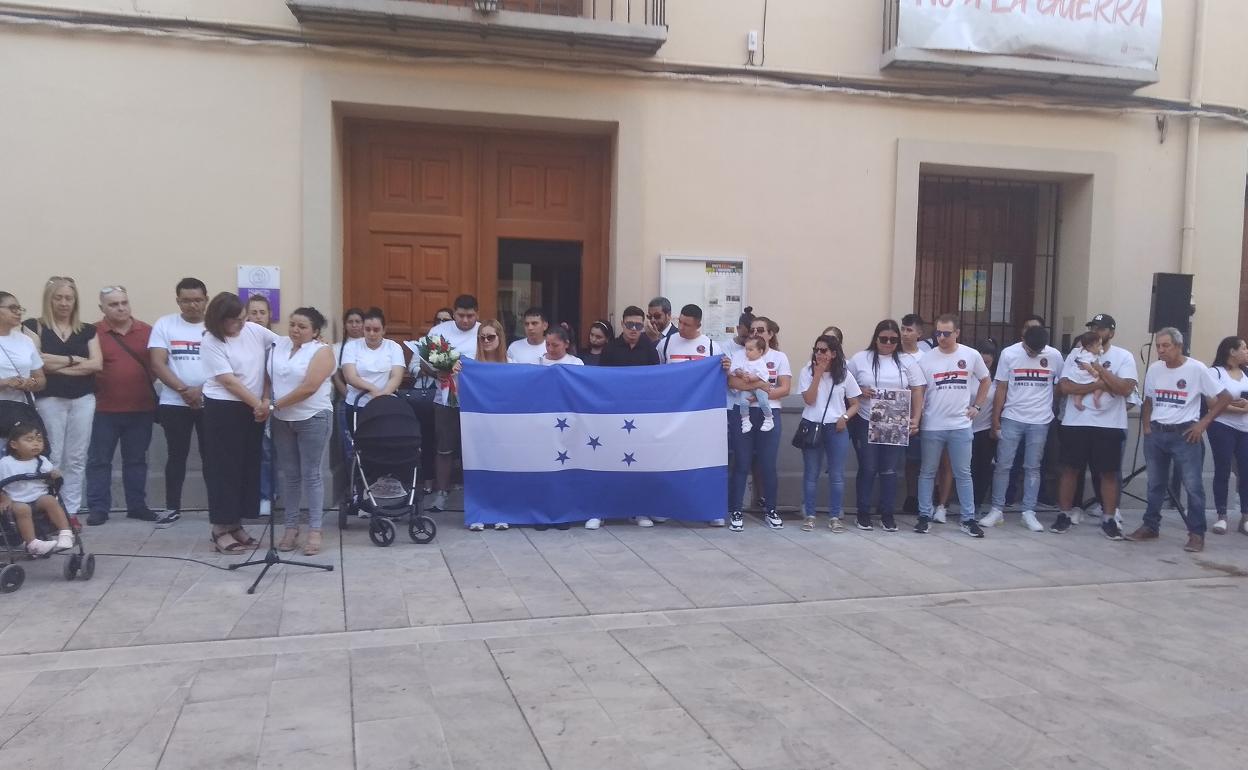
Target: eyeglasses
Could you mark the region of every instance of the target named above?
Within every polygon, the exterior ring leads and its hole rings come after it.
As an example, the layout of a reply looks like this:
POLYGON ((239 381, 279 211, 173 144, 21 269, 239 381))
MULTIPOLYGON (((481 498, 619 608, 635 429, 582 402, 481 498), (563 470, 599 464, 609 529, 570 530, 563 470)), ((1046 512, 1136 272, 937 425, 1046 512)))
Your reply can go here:
POLYGON ((750 330, 751 334, 761 335, 767 333, 768 330, 767 327, 760 327, 756 328, 751 328, 750 330))
POLYGON ((936 337, 952 337, 956 332, 956 330, 935 330, 933 334, 936 337))
POLYGON ((479 336, 482 341, 491 342, 498 340, 498 334, 488 335, 483 335, 485 334, 479 336))
POLYGON ((634 331, 640 331, 644 328, 644 324, 641 322, 625 322, 623 325, 626 329, 634 331))
POLYGON ((8 305, 0 306, 0 310, 1 309, 9 310, 19 314, 24 313, 26 309, 20 305, 14 304, 8 305))
POLYGON ((880 344, 896 344, 899 342, 900 338, 896 336, 881 336, 877 336, 876 340, 880 344))

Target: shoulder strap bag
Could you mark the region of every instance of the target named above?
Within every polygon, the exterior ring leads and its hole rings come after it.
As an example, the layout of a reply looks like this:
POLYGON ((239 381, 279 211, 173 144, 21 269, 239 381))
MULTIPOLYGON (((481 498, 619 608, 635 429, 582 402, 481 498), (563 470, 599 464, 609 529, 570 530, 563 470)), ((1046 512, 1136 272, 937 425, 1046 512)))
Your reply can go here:
POLYGON ((824 422, 832 398, 835 394, 835 383, 833 383, 833 390, 826 401, 821 419, 818 423, 802 418, 792 440, 792 445, 799 449, 811 449, 819 447, 823 442, 823 438, 826 427, 824 422))
MULTIPOLYGON (((124 342, 124 337, 114 330, 110 329, 108 333, 112 336, 120 347, 140 365, 146 375, 149 388, 153 397, 154 404, 158 406, 160 402, 160 399, 153 382, 153 377, 150 368, 149 362, 137 353, 124 342)), ((155 422, 159 422, 158 416, 155 422)))

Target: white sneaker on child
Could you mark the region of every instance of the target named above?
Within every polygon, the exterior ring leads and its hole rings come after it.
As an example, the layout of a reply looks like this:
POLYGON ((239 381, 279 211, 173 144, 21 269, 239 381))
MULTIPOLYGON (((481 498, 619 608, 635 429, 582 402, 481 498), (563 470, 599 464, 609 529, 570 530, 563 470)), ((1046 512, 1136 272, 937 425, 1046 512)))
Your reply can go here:
POLYGON ((770 432, 774 427, 774 422, 772 416, 765 416, 759 429, 764 432, 770 432))
POLYGON ((57 550, 68 550, 73 548, 74 544, 74 539, 72 531, 67 529, 59 531, 58 535, 55 542, 57 550))
POLYGON ((747 418, 743 418, 741 421, 741 431, 744 435, 750 433, 752 426, 751 421, 747 418))
POLYGON ((41 556, 49 554, 56 549, 56 542, 33 539, 26 544, 26 549, 29 554, 35 556, 41 556))

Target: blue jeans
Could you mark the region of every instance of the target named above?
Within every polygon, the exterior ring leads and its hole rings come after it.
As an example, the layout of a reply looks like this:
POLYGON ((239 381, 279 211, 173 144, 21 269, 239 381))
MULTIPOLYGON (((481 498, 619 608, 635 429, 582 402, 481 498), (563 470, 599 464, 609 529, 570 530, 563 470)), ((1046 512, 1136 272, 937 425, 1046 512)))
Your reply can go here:
POLYGON ((127 512, 146 510, 147 453, 153 430, 154 412, 102 413, 97 411, 94 415, 86 469, 86 499, 88 512, 108 513, 112 506, 112 461, 119 442, 121 448, 123 485, 127 512))
POLYGON ((761 410, 756 407, 749 409, 748 416, 753 428, 749 433, 736 432, 734 437, 735 457, 729 500, 731 511, 741 511, 747 478, 756 459, 759 463, 763 477, 764 495, 768 505, 774 510, 776 505, 778 489, 777 459, 782 430, 781 415, 777 409, 773 415, 774 428, 766 433, 758 429, 764 419, 761 410))
MULTIPOLYGON (((856 477, 856 509, 859 514, 870 515, 877 479, 879 483, 878 505, 877 512, 881 514, 891 514, 896 512, 898 470, 905 457, 907 447, 868 443, 868 420, 856 415, 850 423, 850 437, 856 451, 858 466, 856 477)), ((912 437, 911 441, 917 443, 917 437, 912 437)))
POLYGON ((1229 477, 1233 465, 1237 471, 1241 513, 1248 515, 1248 431, 1241 431, 1215 421, 1210 424, 1207 432, 1213 456, 1214 465, 1213 490, 1216 510, 1219 515, 1227 513, 1229 477))
POLYGON ((994 508, 1004 508, 1012 469, 1021 443, 1023 447, 1023 468, 1024 476, 1022 506, 1025 511, 1036 511, 1040 486, 1041 466, 1049 429, 1049 424, 1033 424, 1002 418, 993 485, 991 504, 994 508))
POLYGON ((738 405, 743 408, 749 408, 751 405, 749 401, 749 396, 752 395, 756 398, 756 406, 767 416, 772 416, 772 408, 770 404, 769 391, 765 388, 760 388, 750 391, 740 391, 738 394, 738 405))
POLYGON ((271 420, 272 440, 283 472, 284 488, 285 523, 287 527, 297 527, 299 523, 300 499, 307 508, 309 528, 321 530, 324 505, 324 486, 321 471, 327 448, 330 442, 332 412, 324 411, 302 421, 286 421, 278 419, 271 420))
POLYGON ((942 451, 948 451, 961 511, 961 518, 963 522, 975 519, 974 489, 970 469, 973 437, 972 428, 945 430, 922 430, 922 462, 918 482, 918 492, 920 516, 931 517, 933 509, 933 497, 936 475, 939 468, 942 451))
POLYGON ((1188 443, 1181 432, 1173 431, 1161 432, 1154 423, 1151 433, 1144 437, 1144 450, 1148 471, 1147 505, 1142 523, 1154 532, 1159 529, 1161 521, 1161 509, 1165 500, 1170 480, 1171 462, 1175 465, 1187 494, 1188 509, 1185 516, 1190 534, 1204 535, 1206 530, 1205 511, 1205 497, 1202 474, 1203 458, 1203 442, 1188 443))
POLYGON ((824 428, 822 446, 802 449, 804 467, 803 480, 803 510, 805 516, 814 516, 816 511, 815 499, 818 480, 826 457, 829 480, 829 514, 831 518, 840 518, 843 511, 844 481, 844 466, 850 443, 849 431, 836 432, 835 424, 827 424, 824 428))

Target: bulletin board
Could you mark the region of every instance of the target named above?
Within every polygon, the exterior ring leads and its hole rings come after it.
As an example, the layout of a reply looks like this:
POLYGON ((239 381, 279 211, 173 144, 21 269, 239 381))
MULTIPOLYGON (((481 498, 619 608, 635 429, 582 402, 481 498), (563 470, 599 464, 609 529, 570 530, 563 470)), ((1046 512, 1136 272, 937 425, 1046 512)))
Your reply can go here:
POLYGON ((661 254, 660 293, 671 301, 674 315, 678 314, 680 306, 691 303, 699 305, 703 312, 702 331, 717 342, 735 337, 737 321, 746 304, 747 262, 744 257, 716 257, 661 254))

